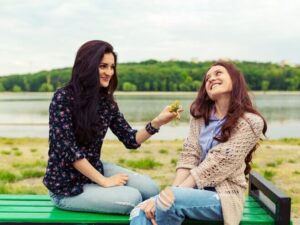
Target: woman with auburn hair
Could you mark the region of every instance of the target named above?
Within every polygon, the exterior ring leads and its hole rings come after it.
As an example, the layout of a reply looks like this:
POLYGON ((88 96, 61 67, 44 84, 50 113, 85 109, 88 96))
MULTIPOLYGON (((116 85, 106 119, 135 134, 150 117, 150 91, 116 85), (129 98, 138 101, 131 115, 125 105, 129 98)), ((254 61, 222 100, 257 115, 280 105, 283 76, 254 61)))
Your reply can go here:
POLYGON ((159 192, 159 188, 149 177, 138 174, 110 163, 100 161, 101 149, 108 127, 128 149, 135 149, 152 135, 158 132, 159 127, 180 116, 181 109, 171 113, 168 106, 144 128, 139 130, 132 129, 125 119, 114 99, 113 94, 117 86, 117 57, 111 45, 105 41, 94 40, 86 43, 81 46, 77 53, 72 71, 71 81, 64 87, 56 91, 50 105, 49 114, 49 158, 46 172, 43 182, 48 189, 53 202, 57 207, 67 210, 112 213, 129 214, 135 205, 159 192))
POLYGON ((233 64, 223 61, 218 61, 212 65, 206 73, 196 99, 192 104, 190 109, 191 117, 189 134, 184 143, 178 164, 173 185, 160 192, 160 194, 138 205, 131 213, 131 225, 180 225, 185 218, 204 220, 223 220, 225 225, 238 225, 243 214, 244 196, 247 185, 247 177, 251 168, 250 164, 253 152, 256 150, 260 136, 266 132, 267 126, 264 118, 254 107, 248 94, 245 80, 243 75, 233 64))

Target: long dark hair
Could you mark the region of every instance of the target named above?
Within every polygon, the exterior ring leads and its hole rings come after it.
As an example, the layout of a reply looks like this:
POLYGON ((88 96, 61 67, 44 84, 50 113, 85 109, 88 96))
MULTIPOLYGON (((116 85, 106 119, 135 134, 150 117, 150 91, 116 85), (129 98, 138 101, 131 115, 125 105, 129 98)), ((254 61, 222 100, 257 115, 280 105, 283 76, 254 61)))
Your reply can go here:
MULTIPOLYGON (((264 123, 263 132, 264 135, 267 129, 267 125, 265 120, 261 114, 257 111, 253 105, 248 93, 248 88, 244 76, 232 63, 224 61, 216 61, 210 68, 217 65, 222 66, 226 69, 230 76, 232 83, 232 89, 231 93, 229 106, 225 121, 222 127, 220 135, 214 138, 220 142, 226 142, 229 138, 232 132, 238 121, 243 115, 246 112, 254 113, 262 118, 264 123)), ((190 108, 191 115, 195 118, 204 118, 205 124, 209 124, 209 117, 214 105, 214 101, 211 100, 208 95, 205 88, 206 84, 206 80, 204 75, 202 83, 197 96, 190 108)), ((245 159, 246 167, 244 171, 245 175, 249 174, 251 167, 252 153, 257 149, 258 145, 257 143, 253 148, 248 154, 245 159)))
POLYGON ((101 96, 105 96, 105 98, 114 103, 113 94, 117 86, 118 81, 116 69, 117 61, 117 56, 112 47, 109 43, 99 40, 94 40, 84 43, 78 50, 72 70, 72 77, 66 87, 72 91, 74 97, 73 106, 73 121, 75 129, 75 135, 79 144, 87 144, 94 138, 101 125, 97 113, 97 104, 101 96), (114 74, 111 79, 108 88, 100 87, 99 72, 99 65, 105 53, 112 53, 114 57, 115 63, 114 74))

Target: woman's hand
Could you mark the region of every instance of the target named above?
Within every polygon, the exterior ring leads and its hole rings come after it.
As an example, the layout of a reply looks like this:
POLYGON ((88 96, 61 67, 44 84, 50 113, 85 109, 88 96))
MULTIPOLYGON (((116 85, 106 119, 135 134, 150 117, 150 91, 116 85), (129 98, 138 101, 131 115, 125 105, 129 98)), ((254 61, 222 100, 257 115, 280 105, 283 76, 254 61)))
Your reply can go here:
POLYGON ((144 211, 147 218, 153 223, 152 220, 155 220, 155 200, 156 199, 153 198, 149 199, 143 203, 141 204, 140 209, 144 211))
POLYGON ((128 175, 124 173, 118 173, 120 174, 116 174, 110 177, 104 177, 104 178, 103 182, 101 186, 106 187, 120 186, 124 186, 127 183, 128 179, 128 175))
POLYGON ((180 119, 180 112, 181 114, 184 110, 181 108, 180 108, 175 112, 171 112, 171 108, 172 107, 168 106, 163 109, 163 110, 156 118, 151 121, 151 124, 153 127, 158 129, 161 126, 168 123, 169 122, 175 118, 180 119))

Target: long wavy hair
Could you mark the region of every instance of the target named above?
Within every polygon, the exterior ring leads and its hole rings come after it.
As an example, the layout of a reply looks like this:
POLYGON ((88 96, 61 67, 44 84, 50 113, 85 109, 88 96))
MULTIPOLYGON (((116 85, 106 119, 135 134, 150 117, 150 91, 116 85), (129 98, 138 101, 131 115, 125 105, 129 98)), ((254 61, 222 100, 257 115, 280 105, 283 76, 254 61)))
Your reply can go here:
POLYGON ((74 97, 73 106, 73 121, 75 129, 75 135, 78 142, 83 145, 88 143, 95 137, 101 126, 97 113, 97 105, 101 96, 103 96, 114 104, 113 94, 116 89, 118 81, 116 69, 117 61, 117 56, 113 49, 113 46, 106 42, 99 40, 93 40, 85 43, 78 50, 72 70, 72 74, 70 82, 65 87, 71 90, 74 97), (103 57, 106 53, 112 53, 115 61, 114 74, 111 79, 108 88, 100 87, 99 72, 99 65, 103 57))
MULTIPOLYGON (((210 68, 217 65, 222 66, 226 69, 230 76, 232 83, 232 90, 230 96, 230 101, 228 110, 225 121, 218 136, 214 137, 214 139, 220 142, 226 142, 230 137, 233 130, 237 124, 238 120, 242 117, 245 112, 253 113, 259 116, 263 119, 264 125, 263 130, 263 134, 265 134, 267 129, 267 125, 265 120, 263 116, 257 111, 253 105, 249 95, 247 85, 244 76, 232 63, 224 61, 216 61, 210 68)), ((214 101, 210 99, 205 89, 206 83, 205 74, 203 80, 196 98, 192 104, 190 108, 190 114, 195 118, 203 118, 206 125, 209 123, 209 118, 214 105, 214 101)), ((258 142, 248 154, 245 159, 246 167, 244 172, 247 176, 251 169, 252 155, 258 146, 258 142)))

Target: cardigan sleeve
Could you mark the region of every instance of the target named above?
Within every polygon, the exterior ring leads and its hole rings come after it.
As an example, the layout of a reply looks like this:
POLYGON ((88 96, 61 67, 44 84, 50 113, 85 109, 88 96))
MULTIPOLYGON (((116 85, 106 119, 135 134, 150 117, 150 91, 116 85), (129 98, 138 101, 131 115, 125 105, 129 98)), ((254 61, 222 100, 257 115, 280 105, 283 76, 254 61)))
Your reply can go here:
POLYGON ((67 91, 60 89, 55 93, 50 105, 49 112, 49 125, 50 129, 49 134, 49 142, 52 148, 56 155, 61 159, 61 163, 72 163, 77 160, 85 158, 85 154, 82 148, 78 144, 75 137, 74 130, 74 126, 72 121, 71 102, 69 93, 67 91))
POLYGON ((191 116, 190 122, 190 126, 189 133, 183 144, 183 148, 180 154, 176 169, 182 168, 191 169, 199 165, 200 161, 200 153, 198 150, 199 143, 197 138, 194 138, 199 136, 199 134, 197 134, 197 130, 198 130, 196 126, 195 119, 191 116))
POLYGON ((250 151, 257 143, 260 137, 263 127, 263 121, 258 115, 251 114, 245 118, 241 118, 233 131, 231 136, 227 142, 221 143, 212 148, 209 152, 207 156, 200 165, 192 169, 191 173, 199 189, 209 186, 214 187, 216 186, 230 176, 230 174, 243 165, 245 159, 247 155, 250 151))

